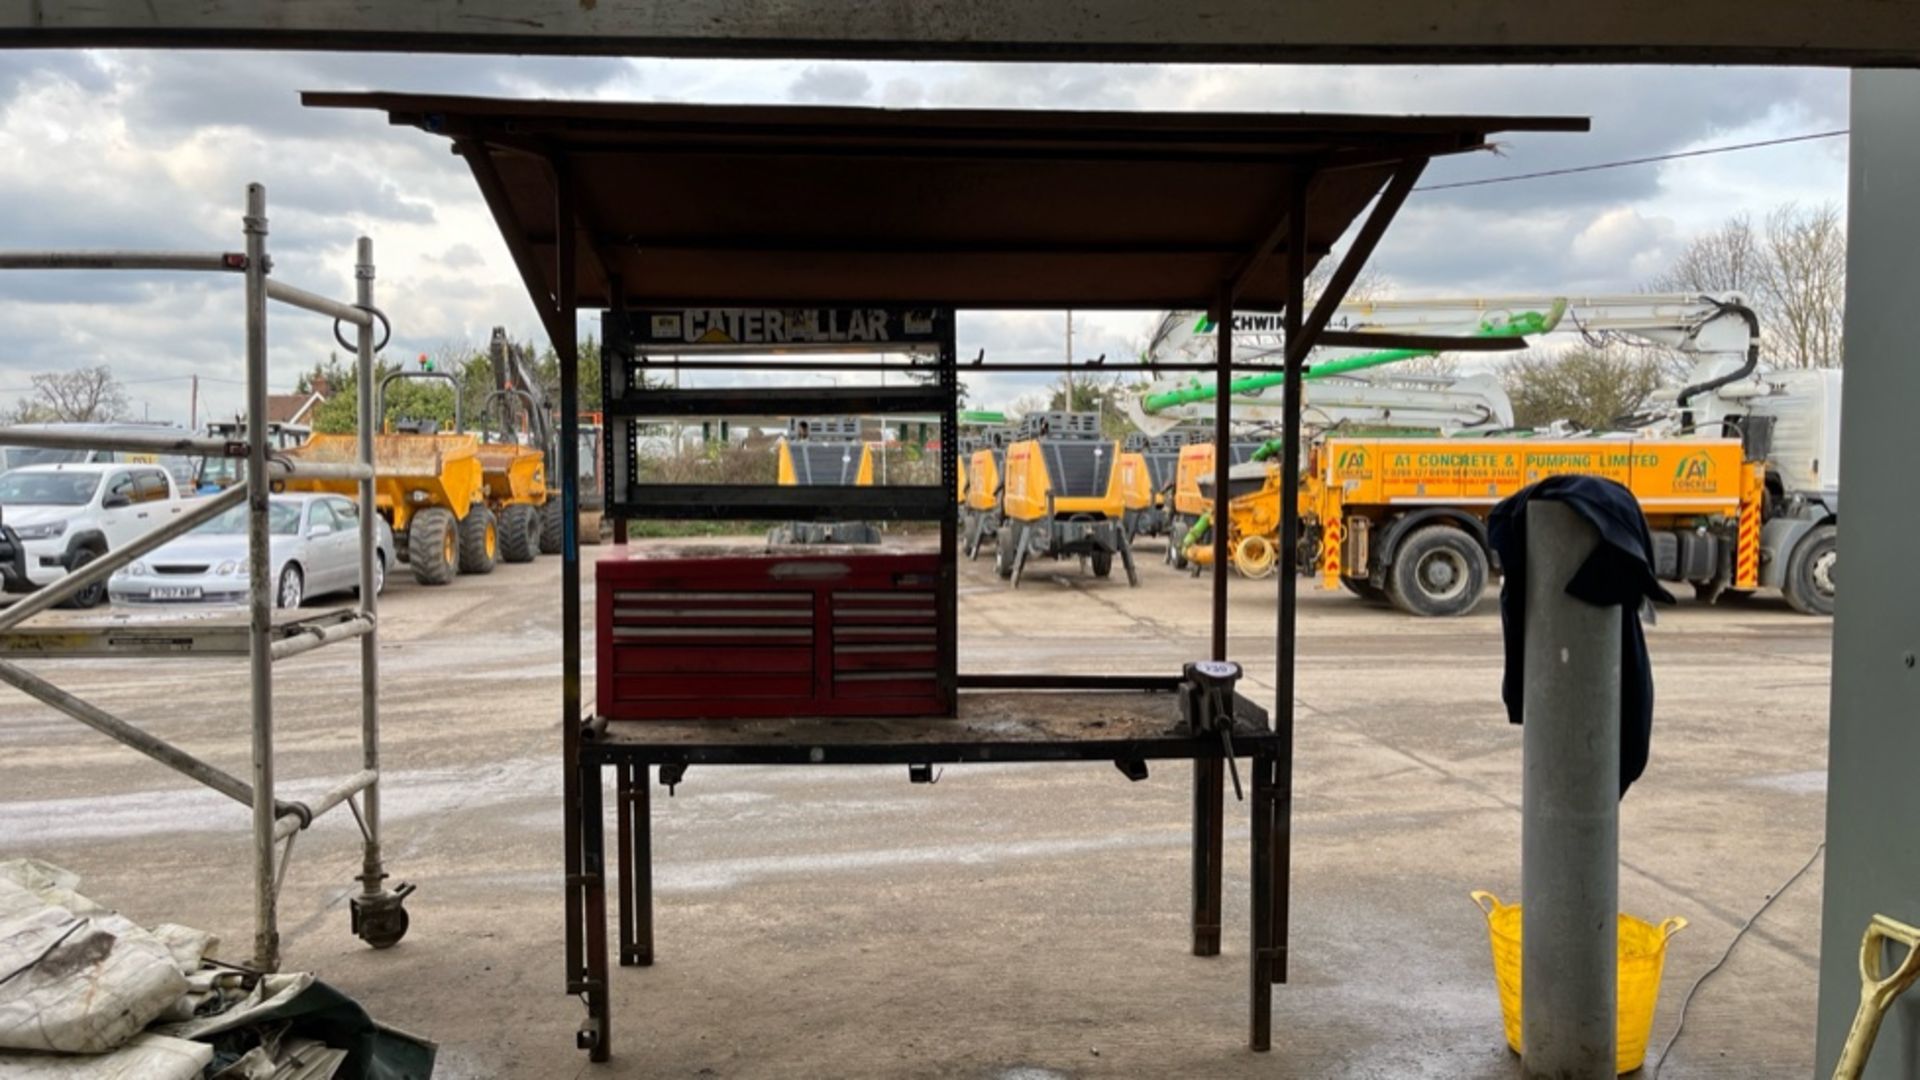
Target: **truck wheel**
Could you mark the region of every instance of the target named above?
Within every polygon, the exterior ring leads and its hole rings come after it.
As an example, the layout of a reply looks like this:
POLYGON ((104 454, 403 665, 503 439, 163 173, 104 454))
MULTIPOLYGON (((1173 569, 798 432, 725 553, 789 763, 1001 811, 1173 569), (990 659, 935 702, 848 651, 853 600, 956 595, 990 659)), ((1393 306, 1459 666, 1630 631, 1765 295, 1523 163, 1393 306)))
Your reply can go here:
MULTIPOLYGON (((79 591, 60 603, 59 607, 71 609, 89 609, 99 606, 107 599, 107 583, 102 581, 79 591)), ((75 551, 68 562, 67 569, 69 573, 76 572, 104 554, 104 550, 91 544, 75 551)))
POLYGON ((1378 604, 1386 604, 1390 602, 1385 590, 1373 580, 1342 576, 1341 585, 1350 593, 1368 602, 1378 604))
POLYGON ((1828 616, 1833 614, 1836 591, 1837 528, 1830 524, 1818 526, 1808 532, 1794 548, 1787 567, 1783 591, 1789 605, 1803 614, 1828 616))
POLYGON ((407 532, 407 553, 410 566, 416 581, 425 585, 444 585, 450 583, 459 565, 458 524, 451 511, 443 507, 431 507, 420 511, 413 516, 407 532))
POLYGON ((996 538, 995 559, 995 574, 1003 580, 1012 578, 1017 549, 1023 537, 1019 526, 1010 524, 1002 529, 1003 535, 996 538))
POLYGON ((558 554, 562 551, 564 540, 563 528, 564 524, 562 499, 551 497, 539 509, 540 529, 539 551, 544 554, 558 554))
POLYGON ((537 507, 524 504, 514 504, 504 508, 498 517, 499 549, 505 561, 511 563, 523 563, 533 561, 539 553, 542 528, 537 507))
POLYGON ((1100 550, 1092 553, 1090 558, 1093 575, 1099 578, 1105 578, 1109 576, 1112 570, 1114 554, 1110 551, 1100 550))
POLYGON ((458 560, 460 574, 486 574, 493 571, 499 549, 498 524, 492 511, 481 503, 471 507, 467 516, 459 522, 458 560))
POLYGON ((1429 525, 1417 530, 1402 542, 1386 577, 1385 592, 1391 603, 1402 611, 1425 617, 1458 616, 1475 608, 1487 584, 1488 566, 1484 551, 1473 537, 1459 528, 1446 525, 1429 525))

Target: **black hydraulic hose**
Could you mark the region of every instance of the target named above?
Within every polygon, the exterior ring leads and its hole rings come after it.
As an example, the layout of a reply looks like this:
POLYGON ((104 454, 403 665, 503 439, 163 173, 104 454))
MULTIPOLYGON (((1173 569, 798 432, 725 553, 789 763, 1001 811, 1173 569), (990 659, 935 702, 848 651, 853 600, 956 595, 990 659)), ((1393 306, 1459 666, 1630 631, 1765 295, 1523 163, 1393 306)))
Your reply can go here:
POLYGON ((1730 314, 1740 316, 1746 323, 1750 334, 1747 358, 1742 367, 1724 376, 1690 385, 1680 390, 1677 400, 1683 426, 1692 427, 1694 422, 1689 403, 1695 395, 1712 391, 1751 375, 1758 367, 1760 330, 1756 314, 1745 305, 1734 303, 1720 303, 1715 318, 1730 314))

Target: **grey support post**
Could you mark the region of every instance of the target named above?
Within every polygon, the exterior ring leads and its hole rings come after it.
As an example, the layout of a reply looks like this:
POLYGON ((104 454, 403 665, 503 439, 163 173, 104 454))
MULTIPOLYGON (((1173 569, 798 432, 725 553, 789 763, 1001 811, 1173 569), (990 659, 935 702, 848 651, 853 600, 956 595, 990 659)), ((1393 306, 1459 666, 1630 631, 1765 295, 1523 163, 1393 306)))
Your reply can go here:
POLYGON ((259 421, 267 416, 266 237, 265 189, 258 183, 247 186, 247 207, 244 225, 247 264, 245 270, 245 333, 248 428, 248 464, 250 612, 250 671, 253 795, 255 926, 254 967, 264 971, 276 971, 278 962, 274 770, 272 720, 271 635, 275 586, 269 544, 266 424, 259 421))
MULTIPOLYGON (((377 525, 374 475, 368 474, 358 483, 360 611, 373 627, 361 640, 363 768, 377 773, 379 767, 378 642, 377 525)), ((374 463, 374 435, 377 419, 373 416, 375 329, 371 321, 357 328, 357 449, 361 462, 374 463)), ((384 892, 380 832, 380 786, 377 780, 361 795, 361 816, 365 845, 361 881, 363 895, 372 896, 384 892)), ((366 311, 374 310, 374 268, 371 238, 359 237, 355 270, 357 306, 366 311)))
POLYGON ((1610 1080, 1615 1074, 1617 997, 1618 819, 1621 607, 1591 605, 1565 594, 1565 585, 1599 541, 1593 529, 1565 504, 1535 500, 1528 505, 1523 760, 1523 1072, 1529 1078, 1610 1080))

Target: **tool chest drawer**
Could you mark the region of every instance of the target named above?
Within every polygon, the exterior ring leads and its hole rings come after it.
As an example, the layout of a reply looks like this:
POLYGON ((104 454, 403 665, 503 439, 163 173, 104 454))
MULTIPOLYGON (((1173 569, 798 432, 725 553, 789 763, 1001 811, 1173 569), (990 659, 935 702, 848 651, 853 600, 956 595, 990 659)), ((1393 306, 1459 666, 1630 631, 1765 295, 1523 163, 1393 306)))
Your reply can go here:
POLYGON ((597 710, 608 720, 756 718, 786 716, 950 716, 952 672, 942 673, 941 624, 937 590, 938 556, 933 553, 770 553, 748 548, 739 554, 721 554, 709 545, 684 555, 669 549, 616 550, 597 564, 597 710))

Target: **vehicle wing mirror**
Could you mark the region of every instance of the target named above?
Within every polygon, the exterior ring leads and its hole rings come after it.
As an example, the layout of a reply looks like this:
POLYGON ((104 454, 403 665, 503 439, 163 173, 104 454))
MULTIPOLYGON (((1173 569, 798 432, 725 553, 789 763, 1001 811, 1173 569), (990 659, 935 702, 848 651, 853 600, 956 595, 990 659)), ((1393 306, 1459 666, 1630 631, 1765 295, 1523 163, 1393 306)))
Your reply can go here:
POLYGON ((102 504, 103 509, 117 509, 132 506, 132 500, 130 496, 123 494, 110 494, 104 497, 102 504))
POLYGON ((317 523, 310 526, 308 532, 308 536, 313 537, 318 537, 332 534, 334 530, 332 526, 324 523, 317 523))

